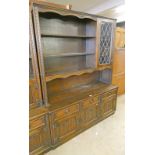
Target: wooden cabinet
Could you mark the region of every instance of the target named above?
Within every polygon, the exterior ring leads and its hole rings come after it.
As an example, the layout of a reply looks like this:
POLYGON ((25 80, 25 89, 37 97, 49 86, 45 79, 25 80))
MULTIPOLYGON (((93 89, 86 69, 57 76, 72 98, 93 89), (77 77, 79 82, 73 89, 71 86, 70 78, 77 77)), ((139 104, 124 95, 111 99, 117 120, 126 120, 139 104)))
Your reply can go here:
POLYGON ((126 29, 117 27, 116 29, 115 46, 115 51, 113 57, 113 68, 112 83, 118 86, 118 94, 120 95, 125 93, 125 30, 126 29))
MULTIPOLYGON (((29 130, 29 150, 31 155, 33 155, 40 154, 49 149, 51 145, 50 132, 49 128, 48 115, 46 114, 44 114, 40 116, 30 117, 29 130)), ((40 112, 39 116, 41 114, 40 112)))
MULTIPOLYGON (((107 117, 115 112, 116 108, 117 88, 118 87, 113 86, 112 85, 110 89, 108 86, 109 90, 110 91, 105 91, 104 93, 100 94, 101 93, 97 94, 90 93, 83 98, 80 102, 73 104, 70 106, 66 106, 57 110, 53 111, 51 111, 49 116, 50 120, 50 125, 51 133, 53 133, 51 137, 52 141, 52 147, 54 148, 58 146, 76 135, 81 132, 107 117)), ((100 93, 103 87, 99 87, 98 89, 100 93)))
POLYGON ((115 41, 115 48, 125 48, 125 29, 120 27, 117 27, 116 29, 116 33, 115 36, 116 34, 115 41))
POLYGON ((30 15, 30 66, 30 107, 34 107, 29 111, 33 112, 39 108, 47 108, 46 113, 42 114, 39 112, 30 117, 30 153, 37 155, 47 151, 49 149, 53 149, 100 121, 114 113, 116 109, 116 101, 117 87, 111 84, 112 74, 112 59, 113 55, 115 20, 102 17, 102 16, 93 15, 57 7, 59 5, 53 5, 48 2, 44 2, 32 1, 32 5, 30 15))

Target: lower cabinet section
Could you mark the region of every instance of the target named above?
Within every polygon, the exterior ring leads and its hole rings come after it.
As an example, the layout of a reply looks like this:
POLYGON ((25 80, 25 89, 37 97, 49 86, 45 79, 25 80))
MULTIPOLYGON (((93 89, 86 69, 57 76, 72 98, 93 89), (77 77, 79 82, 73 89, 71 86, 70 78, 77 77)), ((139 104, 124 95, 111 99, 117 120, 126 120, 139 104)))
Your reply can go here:
POLYGON ((51 111, 49 115, 50 123, 50 127, 52 135, 51 134, 52 140, 52 144, 53 148, 54 148, 65 142, 73 137, 79 133, 92 126, 98 122, 109 116, 115 112, 116 108, 117 89, 113 89, 105 93, 101 93, 101 94, 95 96, 91 95, 85 99, 81 100, 81 101, 70 106, 66 107, 53 111, 51 111))
POLYGON ((47 114, 42 116, 41 116, 31 120, 30 121, 29 126, 30 124, 29 140, 29 149, 30 155, 37 155, 41 154, 46 150, 50 148, 51 144, 50 132, 49 127, 48 119, 48 115, 47 114))
POLYGON ((117 88, 110 90, 94 96, 90 95, 84 99, 79 101, 79 102, 57 109, 48 112, 48 114, 43 115, 31 120, 30 121, 30 154, 37 155, 42 153, 50 149, 53 149, 67 141, 88 128, 92 126, 98 122, 101 121, 115 112, 116 108, 117 90, 117 88), (49 133, 49 129, 50 127, 50 131, 49 133), (49 127, 48 125, 49 122, 49 127))

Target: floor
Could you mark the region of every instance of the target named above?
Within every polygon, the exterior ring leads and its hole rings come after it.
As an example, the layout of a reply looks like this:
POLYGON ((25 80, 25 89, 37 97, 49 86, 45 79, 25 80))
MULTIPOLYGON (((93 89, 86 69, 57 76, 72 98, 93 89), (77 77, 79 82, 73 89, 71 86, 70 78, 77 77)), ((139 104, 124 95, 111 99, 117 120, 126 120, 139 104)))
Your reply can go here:
POLYGON ((115 114, 106 119, 77 136, 71 140, 64 144, 60 146, 56 149, 45 154, 48 155, 125 155, 124 134, 124 125, 125 105, 125 97, 126 96, 122 95, 118 97, 117 102, 117 109, 115 114))

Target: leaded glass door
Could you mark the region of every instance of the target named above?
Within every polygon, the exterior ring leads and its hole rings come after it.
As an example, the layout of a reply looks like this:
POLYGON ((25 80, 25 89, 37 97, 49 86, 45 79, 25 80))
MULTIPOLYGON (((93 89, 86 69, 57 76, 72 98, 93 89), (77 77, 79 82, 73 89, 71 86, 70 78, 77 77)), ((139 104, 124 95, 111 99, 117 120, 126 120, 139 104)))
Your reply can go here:
POLYGON ((112 55, 113 43, 114 27, 114 26, 113 22, 109 21, 98 20, 99 37, 98 50, 98 64, 101 65, 107 64, 111 64, 112 55))

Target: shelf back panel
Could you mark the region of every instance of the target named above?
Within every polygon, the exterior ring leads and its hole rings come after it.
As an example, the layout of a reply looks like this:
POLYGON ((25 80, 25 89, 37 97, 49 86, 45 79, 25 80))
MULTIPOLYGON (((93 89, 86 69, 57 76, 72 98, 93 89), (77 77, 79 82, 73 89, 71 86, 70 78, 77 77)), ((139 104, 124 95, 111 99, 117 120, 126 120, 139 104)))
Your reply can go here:
POLYGON ((79 56, 73 57, 75 56, 71 57, 73 56, 69 57, 48 57, 44 58, 45 67, 46 75, 55 74, 60 74, 62 73, 75 71, 85 69, 86 67, 86 56, 79 56))
POLYGON ((55 13, 51 13, 45 12, 47 13, 39 13, 40 24, 41 32, 42 33, 56 34, 77 35, 96 35, 96 21, 94 21, 90 19, 80 19, 76 17, 72 16, 62 16, 55 13))
MULTIPOLYGON (((85 39, 69 38, 56 38, 50 37, 52 38, 47 37, 43 37, 42 40, 43 53, 45 56, 51 54, 67 53, 80 52, 78 53, 83 52, 87 51, 86 50, 86 41, 85 39)), ((90 51, 93 52, 95 51, 90 51)))
POLYGON ((75 87, 83 86, 88 84, 95 83, 97 80, 98 82, 99 76, 99 72, 94 72, 90 74, 86 73, 88 74, 84 74, 79 76, 72 76, 68 78, 58 79, 56 79, 52 81, 47 83, 47 87, 48 93, 49 96, 53 94, 60 94, 58 93, 64 90, 67 90, 72 88, 75 87))

